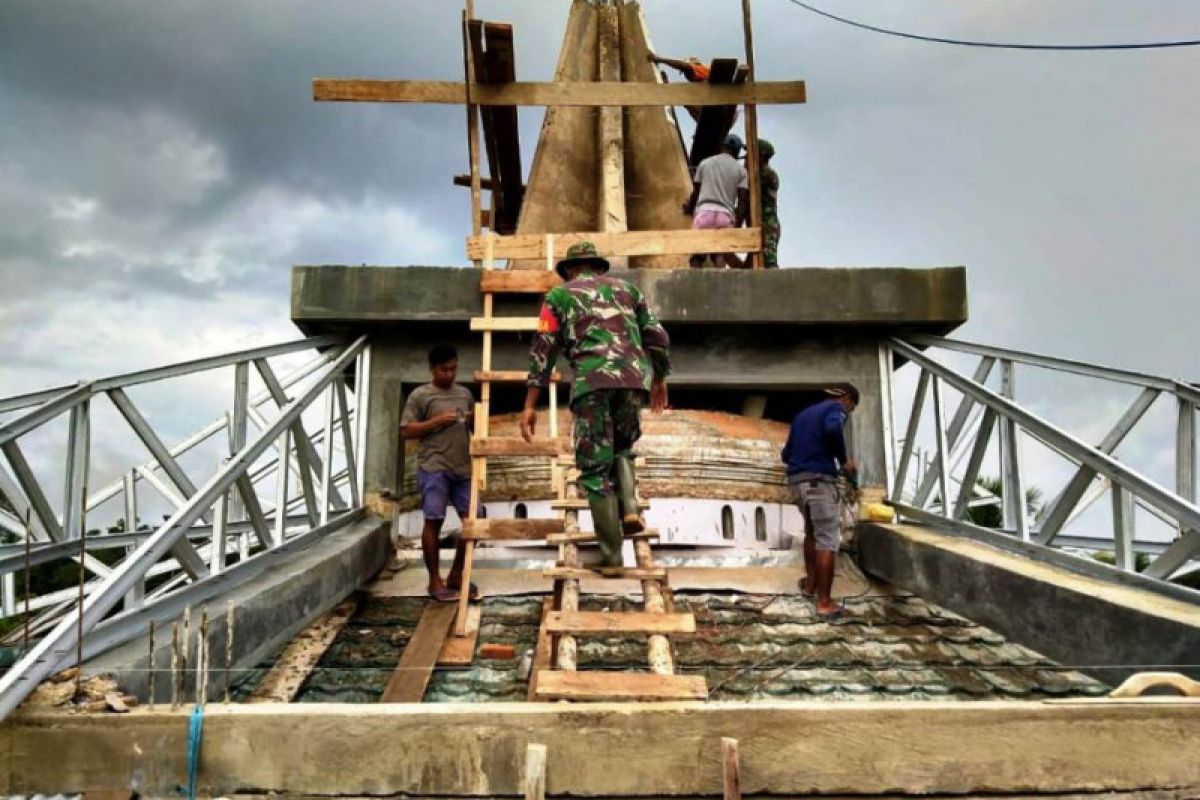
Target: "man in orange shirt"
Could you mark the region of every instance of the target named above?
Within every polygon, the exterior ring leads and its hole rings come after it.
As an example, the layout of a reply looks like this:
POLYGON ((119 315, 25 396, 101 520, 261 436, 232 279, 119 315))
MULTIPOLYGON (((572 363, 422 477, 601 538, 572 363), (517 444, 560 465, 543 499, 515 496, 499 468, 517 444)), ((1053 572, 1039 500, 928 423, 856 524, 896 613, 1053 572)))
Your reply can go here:
MULTIPOLYGON (((647 58, 651 63, 668 66, 680 72, 688 82, 705 82, 709 79, 710 67, 702 63, 698 58, 693 56, 683 60, 661 57, 650 51, 647 58)), ((701 109, 693 106, 687 106, 686 109, 693 120, 698 121, 701 109)))

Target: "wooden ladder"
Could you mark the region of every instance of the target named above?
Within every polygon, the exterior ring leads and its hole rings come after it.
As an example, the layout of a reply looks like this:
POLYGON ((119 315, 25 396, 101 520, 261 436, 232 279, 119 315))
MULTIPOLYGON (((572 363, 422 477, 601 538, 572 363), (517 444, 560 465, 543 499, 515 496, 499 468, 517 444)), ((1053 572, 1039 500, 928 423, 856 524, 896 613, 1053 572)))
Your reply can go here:
MULTIPOLYGON (((544 605, 537 652, 530 681, 530 700, 632 700, 703 699, 708 695, 704 677, 676 675, 668 635, 695 633, 694 615, 671 612, 667 570, 655 564, 650 542, 658 535, 649 530, 633 537, 637 567, 605 570, 604 577, 642 580, 644 610, 639 612, 587 612, 579 610, 580 579, 600 574, 580 567, 579 545, 596 540, 594 535, 578 531, 578 514, 588 503, 577 495, 577 472, 565 439, 559 439, 556 390, 550 390, 548 437, 526 442, 518 437, 490 437, 491 382, 524 382, 526 372, 492 370, 493 334, 499 332, 534 332, 537 328, 538 318, 493 316, 495 294, 543 294, 560 282, 554 270, 554 234, 546 234, 543 245, 547 270, 495 270, 493 236, 486 236, 481 275, 483 316, 471 319, 471 329, 483 334, 481 368, 474 376, 480 385, 471 450, 473 465, 469 517, 464 523, 465 552, 463 586, 469 586, 475 545, 480 541, 544 540, 559 546, 558 564, 543 574, 554 579, 554 597, 544 605), (487 459, 491 456, 519 456, 551 458, 552 481, 558 499, 552 504, 559 516, 548 519, 478 519, 479 498, 487 479, 487 459), (617 634, 647 634, 649 673, 576 672, 576 638, 583 636, 607 636, 617 634)), ((468 592, 461 593, 454 632, 460 637, 467 633, 468 592)), ((562 379, 557 371, 551 378, 554 385, 562 379)))

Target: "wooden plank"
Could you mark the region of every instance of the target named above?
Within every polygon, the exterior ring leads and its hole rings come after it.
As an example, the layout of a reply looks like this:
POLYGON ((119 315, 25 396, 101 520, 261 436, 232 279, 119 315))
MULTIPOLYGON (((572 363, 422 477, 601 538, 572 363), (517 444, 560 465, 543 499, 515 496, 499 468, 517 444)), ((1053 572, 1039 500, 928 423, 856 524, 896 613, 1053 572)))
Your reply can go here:
POLYGON ((573 612, 553 611, 547 616, 546 625, 551 633, 591 634, 595 635, 608 634, 640 633, 649 634, 694 634, 696 630, 695 617, 689 613, 611 612, 573 612))
POLYGON ((549 518, 547 519, 485 519, 467 520, 463 522, 463 538, 479 540, 543 540, 549 535, 563 533, 565 520, 561 518, 549 518))
MULTIPOLYGON (((493 85, 475 85, 471 101, 482 106, 693 106, 800 104, 806 102, 805 81, 784 81, 721 85, 704 83, 670 84, 589 81, 585 82, 516 82, 493 85)), ((424 103, 464 105, 467 93, 463 83, 451 81, 419 81, 329 78, 313 79, 313 97, 315 101, 424 103)))
MULTIPOLYGON (((546 540, 548 544, 586 543, 596 541, 595 534, 590 532, 577 532, 575 533, 564 533, 547 536, 546 540)), ((634 541, 646 539, 659 539, 659 531, 648 529, 636 534, 624 535, 625 539, 634 541)))
MULTIPOLYGON (((513 106, 484 106, 481 110, 485 148, 491 179, 489 183, 496 187, 493 197, 495 224, 489 227, 502 234, 515 231, 524 194, 523 175, 519 142, 518 109, 513 106)), ((513 27, 507 24, 473 20, 470 24, 472 48, 477 79, 480 84, 505 84, 515 81, 515 58, 513 50, 513 27)))
POLYGON ((482 610, 482 606, 478 604, 469 605, 467 613, 466 626, 466 634, 462 636, 453 635, 446 638, 437 659, 437 666, 441 667, 462 668, 468 667, 472 664, 478 639, 482 610))
MULTIPOLYGON (((565 499, 551 501, 550 507, 554 510, 584 510, 590 507, 587 498, 563 498, 565 499)), ((650 508, 650 501, 644 500, 639 500, 638 505, 640 509, 645 510, 650 508)))
POLYGON ((472 229, 475 235, 480 234, 482 226, 481 179, 479 168, 479 145, 480 141, 479 120, 479 111, 474 95, 477 87, 475 67, 468 39, 468 21, 473 16, 472 0, 466 0, 466 7, 462 13, 461 30, 465 79, 463 97, 467 119, 472 229))
MULTIPOLYGON (((601 231, 608 232, 621 232, 629 229, 626 202, 625 173, 624 109, 618 106, 606 106, 599 110, 600 173, 597 189, 597 204, 601 231)), ((621 81, 621 74, 618 11, 616 5, 604 5, 597 8, 598 24, 597 40, 598 45, 599 77, 600 81, 621 81)), ((611 265, 615 268, 628 268, 628 258, 618 256, 611 265)))
POLYGON ((606 672, 572 672, 549 670, 541 674, 538 684, 537 699, 542 700, 611 700, 640 701, 663 700, 697 700, 706 699, 708 694, 705 677, 699 676, 664 675, 638 673, 606 672))
MULTIPOLYGON (((473 375, 475 382, 508 383, 519 383, 524 384, 528 378, 528 372, 524 371, 488 371, 476 370, 473 375)), ((556 383, 562 381, 562 374, 556 371, 552 375, 551 380, 556 383)))
POLYGON ((738 742, 737 738, 723 737, 721 741, 722 749, 723 777, 723 800, 741 800, 742 796, 740 785, 740 777, 738 747, 738 742))
POLYGON ((591 579, 598 576, 607 578, 655 581, 665 580, 667 576, 667 570, 663 568, 656 568, 648 569, 621 567, 608 567, 593 569, 570 567, 554 567, 543 570, 543 577, 554 579, 591 579))
MULTIPOLYGON (((581 241, 589 241, 595 244, 601 254, 608 256, 637 256, 704 253, 750 252, 760 248, 760 230, 753 228, 733 228, 720 230, 685 230, 558 233, 553 236, 554 257, 561 257, 571 245, 581 241)), ((493 256, 498 259, 544 259, 544 234, 516 234, 509 236, 493 237, 493 256)), ((472 259, 482 258, 487 246, 484 237, 467 237, 467 256, 472 259)))
POLYGON ((570 448, 570 439, 535 438, 530 443, 519 437, 491 437, 486 439, 472 438, 470 446, 472 456, 484 457, 499 456, 530 456, 553 457, 570 448))
MULTIPOLYGON (((562 282, 556 272, 550 271, 521 269, 517 270, 506 270, 492 269, 483 271, 481 278, 481 293, 530 293, 543 294, 562 282)), ((537 238, 545 240, 543 236, 537 234, 537 238)), ((481 248, 487 245, 480 243, 481 248)))
POLYGON ((532 661, 527 696, 528 701, 533 701, 536 697, 536 691, 540 675, 543 671, 551 669, 553 665, 553 638, 547 630, 546 621, 547 614, 553 610, 554 599, 550 597, 545 597, 542 603, 542 609, 537 638, 532 661))
POLYGON ((537 330, 538 322, 538 317, 481 317, 470 319, 470 330, 474 332, 532 332, 537 330))
POLYGON ((432 673, 456 615, 456 606, 451 603, 435 603, 431 602, 425 608, 414 632, 403 652, 398 664, 381 697, 379 702, 421 702, 432 673))
POLYGON ((524 770, 524 800, 545 800, 546 792, 546 777, 547 747, 543 744, 531 743, 527 746, 524 770))
MULTIPOLYGON (((749 227, 762 231, 762 211, 756 104, 748 102, 745 108, 746 160, 749 182, 749 214, 747 221, 749 227)), ((742 0, 744 39, 749 84, 753 85, 756 77, 750 4, 749 0, 742 0)), ((760 246, 756 251, 747 253, 748 266, 753 269, 761 269, 764 265, 760 246)))
POLYGON ((247 699, 249 703, 290 703, 340 631, 357 609, 357 599, 352 598, 342 602, 295 637, 287 646, 271 669, 247 699))

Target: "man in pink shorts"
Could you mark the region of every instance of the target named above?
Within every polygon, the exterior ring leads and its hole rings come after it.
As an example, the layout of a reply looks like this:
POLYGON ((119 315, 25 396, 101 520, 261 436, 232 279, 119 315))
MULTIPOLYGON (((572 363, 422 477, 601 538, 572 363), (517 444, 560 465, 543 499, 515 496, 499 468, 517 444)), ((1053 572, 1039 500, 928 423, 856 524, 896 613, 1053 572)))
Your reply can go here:
MULTIPOLYGON (((722 152, 706 159, 698 165, 694 179, 692 195, 684 205, 684 212, 693 215, 692 229, 702 230, 725 229, 739 227, 745 222, 749 203, 749 185, 747 169, 737 160, 744 144, 738 135, 731 134, 724 140, 722 152)), ((692 267, 702 267, 705 257, 711 257, 714 267, 725 268, 727 259, 735 266, 742 267, 740 259, 732 253, 694 254, 689 262, 692 267)))

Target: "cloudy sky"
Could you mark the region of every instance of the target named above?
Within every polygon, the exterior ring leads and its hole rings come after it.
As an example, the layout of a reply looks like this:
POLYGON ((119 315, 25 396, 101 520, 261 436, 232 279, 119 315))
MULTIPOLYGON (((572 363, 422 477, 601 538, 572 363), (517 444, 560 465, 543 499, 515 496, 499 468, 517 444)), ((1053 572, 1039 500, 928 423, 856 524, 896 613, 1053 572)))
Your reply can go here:
MULTIPOLYGON (((467 163, 461 108, 313 103, 309 80, 316 76, 459 78, 462 70, 457 5, 406 0, 0 0, 0 395, 291 338, 288 310, 289 266, 299 263, 462 264, 468 193, 449 182, 467 163)), ((781 260, 786 266, 968 265, 972 316, 961 337, 1200 379, 1196 355, 1200 228, 1197 224, 1200 49, 1096 53, 1038 53, 949 47, 884 37, 819 18, 783 0, 754 0, 759 77, 808 80, 808 105, 761 110, 759 127, 777 145, 784 233, 781 260)), ((950 37, 1048 43, 1200 38, 1200 6, 1187 0, 1134 4, 1121 0, 916 0, 904 3, 823 0, 824 8, 879 25, 950 37)), ((645 11, 656 50, 674 55, 741 55, 740 4, 732 0, 648 0, 645 11)), ((549 80, 568 6, 566 0, 478 0, 479 16, 516 24, 518 78, 549 80)), ((1035 379, 1022 385, 1024 401, 1079 430, 1099 436, 1129 395, 1090 395, 1035 379)), ((156 405, 159 421, 182 434, 208 417, 179 398, 156 405)), ((527 165, 541 114, 521 110, 527 165)), ((1170 455, 1154 444, 1140 454, 1168 468, 1170 455)))

